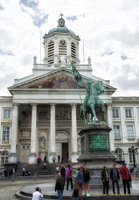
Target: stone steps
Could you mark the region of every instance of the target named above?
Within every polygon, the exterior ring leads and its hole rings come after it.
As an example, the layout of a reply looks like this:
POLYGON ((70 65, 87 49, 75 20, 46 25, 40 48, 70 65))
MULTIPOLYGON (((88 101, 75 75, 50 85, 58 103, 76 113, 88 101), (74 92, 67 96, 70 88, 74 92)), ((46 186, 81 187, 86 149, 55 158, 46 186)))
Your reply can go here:
MULTIPOLYGON (((47 163, 45 169, 42 162, 41 164, 40 162, 40 165, 34 164, 20 164, 22 163, 18 164, 18 168, 16 174, 18 175, 16 176, 21 175, 22 175, 22 170, 23 166, 28 172, 31 172, 31 175, 36 175, 34 174, 39 175, 55 175, 56 173, 56 166, 62 167, 61 166, 61 164, 59 163, 55 163, 53 164, 47 163)), ((67 162, 66 165, 68 164, 67 162)))

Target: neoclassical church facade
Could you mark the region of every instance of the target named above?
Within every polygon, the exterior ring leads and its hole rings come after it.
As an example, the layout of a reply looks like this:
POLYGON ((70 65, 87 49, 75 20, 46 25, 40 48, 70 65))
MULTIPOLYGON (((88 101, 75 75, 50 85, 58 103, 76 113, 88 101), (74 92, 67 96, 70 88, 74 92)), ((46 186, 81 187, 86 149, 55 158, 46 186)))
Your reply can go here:
POLYGON ((0 164, 1 168, 6 162, 13 163, 19 162, 32 164, 36 162, 37 156, 41 154, 42 160, 45 155, 51 164, 53 155, 56 157, 57 162, 59 156, 65 163, 68 159, 72 162, 76 162, 81 150, 80 139, 78 133, 83 127, 84 123, 80 116, 80 107, 87 92, 83 89, 78 89, 75 82, 71 67, 70 60, 74 63, 77 69, 82 76, 84 81, 89 77, 96 81, 101 80, 103 82, 105 90, 104 94, 100 96, 106 107, 106 114, 98 113, 100 119, 104 120, 113 129, 110 133, 110 148, 112 153, 117 157, 117 161, 121 161, 125 160, 130 167, 139 165, 139 158, 138 154, 139 148, 139 97, 112 97, 112 95, 116 90, 116 88, 112 87, 109 81, 101 79, 92 75, 91 60, 89 56, 88 60, 88 64, 80 64, 79 55, 79 44, 80 38, 72 31, 67 28, 65 24, 65 20, 61 17, 58 21, 58 25, 57 28, 52 29, 43 37, 44 41, 44 55, 43 64, 37 62, 37 58, 34 56, 33 71, 32 75, 20 79, 16 79, 11 87, 8 88, 12 96, 0 97, 0 164))

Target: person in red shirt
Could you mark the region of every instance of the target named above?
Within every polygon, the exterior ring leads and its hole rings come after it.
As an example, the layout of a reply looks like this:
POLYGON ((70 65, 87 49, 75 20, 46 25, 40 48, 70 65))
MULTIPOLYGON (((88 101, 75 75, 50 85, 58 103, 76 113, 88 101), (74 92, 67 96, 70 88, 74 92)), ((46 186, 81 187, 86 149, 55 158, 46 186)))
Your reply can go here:
POLYGON ((124 194, 126 194, 126 187, 127 185, 128 194, 130 194, 130 180, 131 178, 130 173, 127 167, 126 168, 126 163, 124 163, 126 162, 122 163, 122 167, 120 169, 120 173, 122 178, 124 191, 124 194))

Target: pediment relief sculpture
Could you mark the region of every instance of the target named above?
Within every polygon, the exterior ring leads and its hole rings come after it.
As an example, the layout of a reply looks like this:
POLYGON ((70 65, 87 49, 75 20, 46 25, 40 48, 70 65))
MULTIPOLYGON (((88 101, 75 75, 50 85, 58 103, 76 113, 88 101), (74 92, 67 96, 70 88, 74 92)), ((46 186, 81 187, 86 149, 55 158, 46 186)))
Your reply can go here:
POLYGON ((70 77, 66 75, 59 75, 61 76, 54 77, 45 81, 39 83, 29 87, 32 88, 49 88, 53 89, 51 88, 56 89, 73 89, 77 88, 74 78, 70 77))

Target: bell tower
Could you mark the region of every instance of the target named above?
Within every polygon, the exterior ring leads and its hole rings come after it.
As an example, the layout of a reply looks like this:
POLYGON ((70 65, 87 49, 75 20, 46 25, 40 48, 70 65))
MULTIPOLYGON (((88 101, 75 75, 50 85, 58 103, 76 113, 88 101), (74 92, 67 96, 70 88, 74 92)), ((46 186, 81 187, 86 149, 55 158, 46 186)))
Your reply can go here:
POLYGON ((80 63, 79 58, 79 43, 80 39, 78 35, 77 37, 74 32, 68 29, 65 24, 65 20, 63 18, 63 14, 60 14, 61 17, 59 18, 57 28, 52 28, 48 33, 44 35, 44 57, 43 62, 44 60, 44 64, 56 65, 60 65, 62 64, 67 65, 70 63, 70 59, 73 63, 78 64, 80 63))

